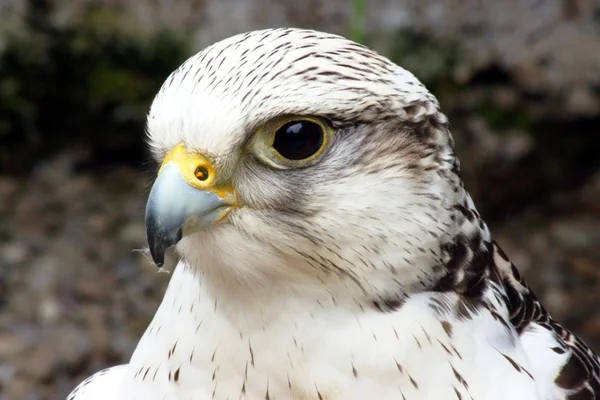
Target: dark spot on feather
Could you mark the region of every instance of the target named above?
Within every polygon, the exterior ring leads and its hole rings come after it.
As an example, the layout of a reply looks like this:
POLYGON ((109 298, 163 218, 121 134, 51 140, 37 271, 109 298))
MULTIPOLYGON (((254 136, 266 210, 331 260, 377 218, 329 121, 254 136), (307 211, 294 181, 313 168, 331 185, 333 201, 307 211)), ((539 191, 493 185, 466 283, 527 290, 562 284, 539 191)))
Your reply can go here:
POLYGON ((510 357, 502 353, 500 353, 513 367, 514 368, 519 372, 521 372, 521 367, 510 357))
POLYGON ((414 334, 413 337, 415 340, 420 350, 421 348, 422 350, 422 346, 420 342, 414 334))
POLYGON ((452 337, 453 328, 450 322, 446 320, 440 322, 444 330, 450 339, 452 337))
POLYGON ((395 361, 398 371, 402 374, 403 374, 403 367, 396 361, 395 361))
POLYGON ((423 332, 426 338, 431 345, 432 343, 432 341, 430 336, 423 326, 421 325, 420 324, 421 329, 423 332))
POLYGON ((318 388, 316 389, 318 397, 319 400, 323 400, 323 396, 322 395, 318 389, 318 388))
POLYGON ((168 359, 170 359, 174 354, 178 341, 176 341, 173 346, 168 353, 168 359))
POLYGON ((468 389, 469 386, 468 385, 464 378, 458 372, 454 367, 455 366, 451 365, 452 370, 455 377, 457 381, 467 389, 468 389))
POLYGON ((251 358, 251 365, 254 366, 255 364, 254 355, 252 347, 249 341, 249 350, 251 358))
POLYGON ((452 356, 453 355, 451 351, 439 340, 437 340, 438 342, 447 353, 448 354, 452 356))
POLYGON ((404 302, 398 299, 382 299, 380 303, 376 301, 373 303, 376 303, 376 309, 377 307, 380 311, 387 312, 393 312, 401 308, 404 302))
POLYGON ((412 377, 412 375, 411 377, 409 373, 408 377, 409 376, 410 383, 418 390, 419 388, 417 383, 412 377))
POLYGON ((572 355, 563 367, 555 381, 558 386, 564 389, 574 389, 582 385, 589 378, 587 369, 580 359, 574 355, 572 355))
MULTIPOLYGON (((497 312, 493 310, 489 310, 493 318, 494 316, 494 319, 502 324, 506 330, 510 332, 511 328, 507 321, 497 312)), ((511 339, 512 337, 514 335, 511 335, 511 339)))
POLYGON ((533 378, 533 376, 526 370, 517 363, 510 357, 502 353, 500 353, 501 355, 505 357, 514 368, 519 372, 523 372, 527 374, 532 380, 533 378))
POLYGON ((458 390, 454 387, 453 388, 458 399, 458 400, 462 400, 462 397, 458 390))

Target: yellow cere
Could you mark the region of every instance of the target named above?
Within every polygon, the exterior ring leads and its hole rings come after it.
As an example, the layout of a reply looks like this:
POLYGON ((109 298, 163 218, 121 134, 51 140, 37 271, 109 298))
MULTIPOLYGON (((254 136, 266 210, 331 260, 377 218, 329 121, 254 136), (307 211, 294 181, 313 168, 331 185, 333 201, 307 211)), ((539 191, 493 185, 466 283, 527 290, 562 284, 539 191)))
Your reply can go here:
POLYGON ((195 152, 190 152, 182 145, 178 145, 170 152, 166 156, 159 171, 159 175, 166 164, 172 164, 177 166, 187 182, 194 187, 201 189, 208 189, 214 181, 214 169, 209 160, 204 156, 195 152), (198 179, 197 174, 197 169, 203 169, 209 175, 203 179, 198 179))
POLYGON ((215 185, 215 170, 213 165, 206 157, 199 153, 188 151, 181 143, 168 153, 165 158, 158 173, 158 175, 167 164, 177 165, 184 178, 190 185, 198 189, 205 190, 215 194, 234 205, 236 204, 236 196, 233 188, 229 185, 225 186, 215 185))

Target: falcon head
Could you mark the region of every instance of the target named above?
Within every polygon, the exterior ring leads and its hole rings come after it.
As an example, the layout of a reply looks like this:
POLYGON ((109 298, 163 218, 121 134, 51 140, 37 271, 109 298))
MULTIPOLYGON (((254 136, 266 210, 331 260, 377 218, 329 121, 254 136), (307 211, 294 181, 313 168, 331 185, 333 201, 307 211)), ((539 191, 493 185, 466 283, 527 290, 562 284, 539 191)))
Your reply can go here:
POLYGON ((147 237, 152 257, 158 266, 162 265, 166 248, 174 245, 186 268, 223 287, 320 287, 329 290, 340 286, 355 297, 363 296, 401 301, 403 296, 432 287, 446 274, 447 244, 453 241, 462 222, 453 215, 457 205, 466 202, 446 118, 440 111, 436 98, 410 73, 370 49, 335 35, 300 29, 274 29, 247 33, 226 39, 196 54, 171 74, 155 98, 148 117, 147 128, 150 146, 161 168, 149 196, 146 213, 147 237))

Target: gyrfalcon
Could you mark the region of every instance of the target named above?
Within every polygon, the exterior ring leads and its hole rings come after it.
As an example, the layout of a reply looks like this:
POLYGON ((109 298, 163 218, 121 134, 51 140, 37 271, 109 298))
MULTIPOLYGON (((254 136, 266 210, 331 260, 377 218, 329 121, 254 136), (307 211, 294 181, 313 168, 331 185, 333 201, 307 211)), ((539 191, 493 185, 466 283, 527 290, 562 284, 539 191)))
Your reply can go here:
POLYGON ((180 258, 162 303, 128 364, 101 371, 82 383, 68 398, 75 400, 150 399, 170 400, 245 399, 457 399, 461 400, 522 399, 593 399, 600 396, 600 360, 583 342, 551 318, 493 238, 462 183, 449 124, 435 97, 410 73, 370 49, 336 35, 301 29, 271 29, 236 35, 195 54, 169 76, 153 102, 147 120, 148 144, 161 167, 148 199, 145 217, 149 252, 160 268, 167 248, 173 247, 180 258))

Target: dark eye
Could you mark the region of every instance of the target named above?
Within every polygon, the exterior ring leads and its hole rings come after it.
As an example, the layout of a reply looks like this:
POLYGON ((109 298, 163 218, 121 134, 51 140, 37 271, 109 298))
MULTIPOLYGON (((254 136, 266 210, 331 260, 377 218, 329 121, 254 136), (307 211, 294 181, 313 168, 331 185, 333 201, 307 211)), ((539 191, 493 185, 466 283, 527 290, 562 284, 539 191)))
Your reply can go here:
POLYGON ((273 144, 273 148, 282 156, 290 160, 303 160, 309 158, 319 152, 324 143, 324 134, 322 126, 315 122, 304 120, 287 122, 276 131, 273 144))

